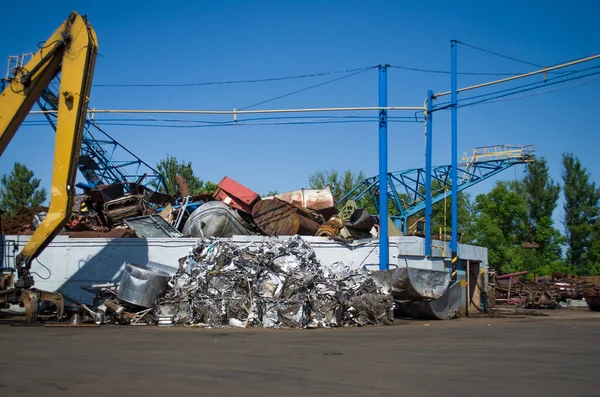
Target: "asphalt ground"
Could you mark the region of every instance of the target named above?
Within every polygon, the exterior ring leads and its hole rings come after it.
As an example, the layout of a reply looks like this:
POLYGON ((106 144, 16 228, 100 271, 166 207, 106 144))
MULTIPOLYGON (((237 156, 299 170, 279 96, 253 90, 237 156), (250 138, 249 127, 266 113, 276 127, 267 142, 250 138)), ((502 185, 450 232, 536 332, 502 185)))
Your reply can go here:
POLYGON ((56 327, 28 326, 7 321, 0 325, 2 359, 0 385, 0 396, 205 396, 275 396, 292 395, 355 396, 600 396, 600 317, 597 313, 564 311, 560 316, 541 317, 519 316, 504 318, 465 318, 447 321, 400 321, 395 326, 309 330, 163 328, 147 326, 56 327))

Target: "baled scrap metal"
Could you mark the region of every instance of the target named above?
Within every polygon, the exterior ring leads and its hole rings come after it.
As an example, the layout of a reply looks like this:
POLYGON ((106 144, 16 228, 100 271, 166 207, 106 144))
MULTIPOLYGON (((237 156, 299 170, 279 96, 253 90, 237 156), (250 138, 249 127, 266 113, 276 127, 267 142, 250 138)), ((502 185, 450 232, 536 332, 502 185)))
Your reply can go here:
POLYGON ((352 323, 361 326, 372 324, 390 324, 393 319, 393 313, 391 308, 393 304, 391 295, 366 293, 366 294, 351 296, 347 304, 349 306, 345 312, 344 319, 345 322, 352 323))
MULTIPOLYGON (((340 263, 328 268, 322 267, 309 245, 297 235, 285 240, 272 240, 238 246, 227 239, 202 239, 182 263, 180 271, 173 278, 170 289, 164 298, 158 301, 156 308, 173 313, 174 324, 191 324, 217 327, 230 325, 247 327, 256 326, 278 328, 333 327, 351 324, 362 325, 388 323, 387 316, 370 314, 373 308, 349 303, 353 299, 362 295, 382 296, 368 270, 354 271, 340 263), (348 308, 357 311, 344 321, 344 312, 348 308)), ((384 310, 380 309, 382 303, 377 306, 377 312, 391 312, 392 300, 379 299, 389 306, 384 310)))

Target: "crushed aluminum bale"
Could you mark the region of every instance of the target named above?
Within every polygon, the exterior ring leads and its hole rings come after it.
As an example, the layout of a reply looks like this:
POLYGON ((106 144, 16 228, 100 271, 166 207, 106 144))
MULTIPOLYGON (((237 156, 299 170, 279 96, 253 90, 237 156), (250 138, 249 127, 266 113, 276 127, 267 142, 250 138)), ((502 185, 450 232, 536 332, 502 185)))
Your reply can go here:
POLYGON ((367 270, 354 271, 340 263, 326 268, 321 265, 311 247, 299 235, 283 240, 274 239, 259 243, 250 243, 240 247, 227 239, 209 238, 200 240, 187 257, 180 260, 180 269, 170 282, 170 288, 164 298, 159 299, 156 304, 156 313, 171 313, 175 325, 194 325, 214 327, 314 328, 354 325, 378 325, 390 323, 393 302, 391 296, 383 294, 367 270))

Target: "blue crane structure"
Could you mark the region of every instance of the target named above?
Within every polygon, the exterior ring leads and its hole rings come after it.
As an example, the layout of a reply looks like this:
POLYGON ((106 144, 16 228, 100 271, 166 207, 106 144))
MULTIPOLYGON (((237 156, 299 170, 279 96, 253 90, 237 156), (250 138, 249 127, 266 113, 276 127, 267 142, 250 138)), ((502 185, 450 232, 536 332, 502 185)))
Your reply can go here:
MULTIPOLYGON (((459 192, 487 179, 515 165, 527 163, 535 160, 535 153, 532 145, 499 145, 475 148, 472 152, 466 152, 457 168, 457 181, 456 186, 459 192)), ((408 218, 424 211, 426 206, 425 193, 427 174, 424 168, 415 168, 387 173, 387 184, 388 206, 393 208, 395 213, 391 217, 395 224, 406 234, 408 229, 408 218)), ((431 186, 432 205, 447 197, 452 189, 452 165, 441 165, 433 167, 430 176, 432 181, 431 186)), ((379 212, 379 176, 373 176, 363 181, 339 200, 338 206, 343 206, 349 199, 357 201, 365 198, 370 200, 379 212)))
MULTIPOLYGON (((129 183, 140 184, 157 190, 161 188, 168 193, 164 178, 157 170, 145 162, 128 149, 123 146, 102 129, 89 115, 86 120, 78 164, 78 169, 88 183, 78 183, 77 188, 88 189, 100 184, 125 183, 126 190, 129 183)), ((58 107, 58 99, 59 77, 57 76, 44 90, 37 102, 42 111, 47 111, 44 115, 55 131, 56 129, 56 111, 58 107)))

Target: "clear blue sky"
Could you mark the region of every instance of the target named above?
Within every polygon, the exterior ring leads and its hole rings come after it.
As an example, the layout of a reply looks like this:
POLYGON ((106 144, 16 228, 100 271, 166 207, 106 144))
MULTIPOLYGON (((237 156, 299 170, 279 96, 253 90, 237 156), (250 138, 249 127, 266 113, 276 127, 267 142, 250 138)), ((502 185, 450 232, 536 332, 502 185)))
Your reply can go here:
MULTIPOLYGON (((38 42, 47 38, 73 9, 87 15, 98 35, 99 52, 94 79, 95 84, 144 83, 185 83, 268 78, 357 68, 385 63, 400 66, 449 70, 451 38, 538 64, 549 65, 600 52, 600 3, 593 1, 529 1, 387 2, 373 1, 301 2, 273 1, 190 2, 116 1, 92 2, 68 1, 27 1, 5 18, 0 26, 0 58, 35 50, 38 42)), ((195 172, 203 179, 217 182, 226 174, 260 193, 272 190, 285 191, 307 186, 307 176, 319 169, 349 169, 375 175, 378 167, 377 122, 338 124, 242 126, 214 128, 168 128, 108 126, 104 129, 151 165, 169 153, 193 162, 195 172)), ((514 100, 459 109, 459 152, 481 145, 535 143, 538 156, 547 157, 554 180, 560 180, 560 156, 565 150, 577 154, 596 182, 600 175, 596 136, 598 132, 595 94, 600 86, 598 79, 566 90, 514 100)), ((176 88, 93 88, 91 106, 100 109, 228 109, 239 108, 340 76, 330 76, 265 83, 176 88)), ((261 106, 267 108, 377 106, 377 71, 373 70, 261 106)), ((50 126, 23 127, 0 159, 0 173, 8 173, 16 160, 27 164, 49 189, 51 177, 53 136, 50 126)), ((450 88, 450 76, 391 69, 389 73, 389 106, 422 106, 427 89, 442 92, 450 88)), ((395 123, 390 125, 390 171, 425 165, 423 124, 395 123)), ((460 46, 459 51, 459 71, 515 73, 535 68, 460 46)), ((449 113, 437 112, 434 122, 434 151, 436 164, 450 163, 449 113)), ((459 76, 459 87, 485 81, 493 77, 459 76)), ((523 166, 506 172, 498 178, 522 178, 523 166)), ((492 187, 493 181, 471 189, 472 194, 484 192, 492 187)), ((580 81, 551 87, 559 88, 584 82, 580 81)), ((599 61, 586 66, 600 66, 599 61)))

